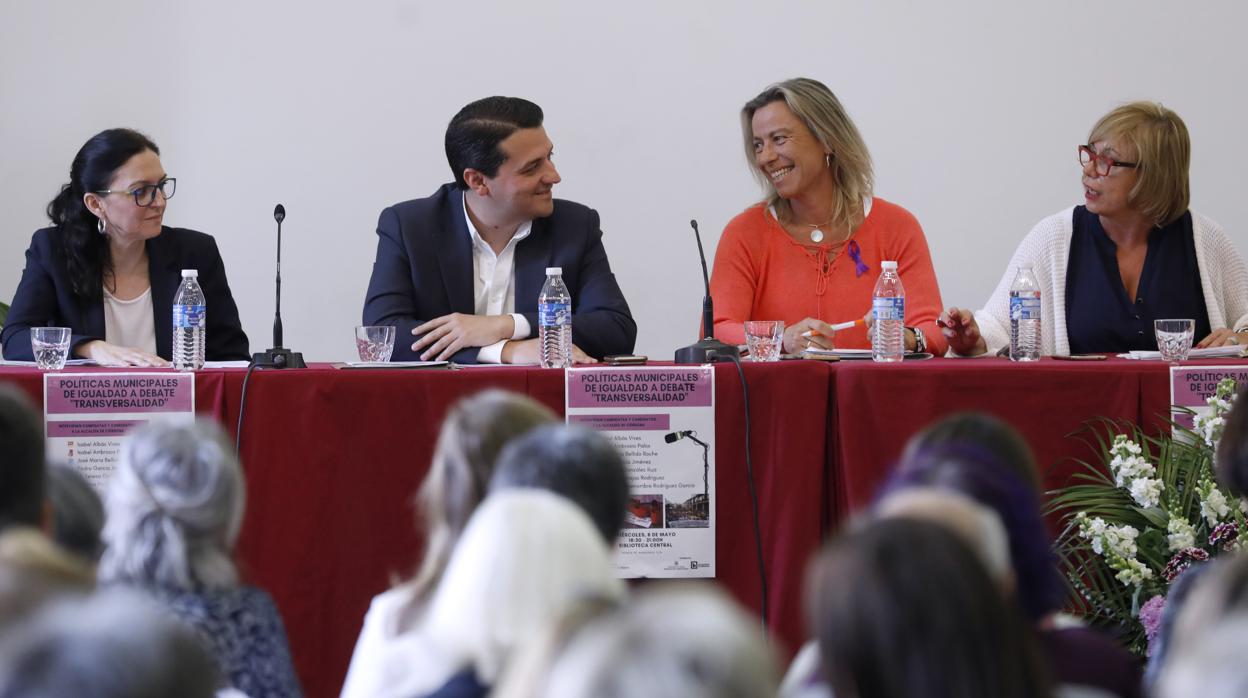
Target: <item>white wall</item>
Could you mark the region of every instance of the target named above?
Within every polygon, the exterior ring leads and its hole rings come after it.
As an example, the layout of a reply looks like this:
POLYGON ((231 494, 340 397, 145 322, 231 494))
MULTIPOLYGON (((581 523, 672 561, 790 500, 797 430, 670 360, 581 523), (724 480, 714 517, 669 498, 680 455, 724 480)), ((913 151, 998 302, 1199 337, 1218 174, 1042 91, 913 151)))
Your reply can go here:
POLYGON ((661 359, 692 338, 700 309, 701 287, 688 219, 697 217, 712 249, 726 220, 760 196, 744 161, 737 120, 739 106, 774 80, 803 75, 821 79, 835 90, 860 126, 875 158, 879 195, 911 209, 927 231, 946 304, 979 305, 996 283, 1016 243, 1037 219, 1081 200, 1075 148, 1097 117, 1123 100, 1160 99, 1183 115, 1193 135, 1193 208, 1219 219, 1246 252, 1248 141, 1244 138, 1247 4, 1233 0, 1190 2, 1124 0, 1040 2, 734 2, 702 0, 417 2, 413 0, 199 2, 2 0, 0 12, 0 297, 11 298, 23 266, 23 252, 82 142, 103 128, 126 124, 150 134, 162 147, 164 166, 180 183, 165 222, 212 233, 219 243, 254 351, 270 345, 274 203, 286 205, 284 277, 286 343, 313 360, 349 359, 375 249, 375 222, 384 205, 430 193, 450 175, 440 146, 446 122, 465 102, 491 94, 521 95, 543 105, 563 180, 556 193, 600 210, 608 253, 640 326, 638 351, 661 359))

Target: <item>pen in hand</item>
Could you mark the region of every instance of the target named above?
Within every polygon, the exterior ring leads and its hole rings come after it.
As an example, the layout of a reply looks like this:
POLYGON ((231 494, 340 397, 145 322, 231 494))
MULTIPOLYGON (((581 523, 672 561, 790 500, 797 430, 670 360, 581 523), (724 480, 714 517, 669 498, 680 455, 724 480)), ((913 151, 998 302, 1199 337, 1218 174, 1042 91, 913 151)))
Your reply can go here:
MULTIPOLYGON (((847 330, 855 327, 862 326, 866 324, 865 318, 860 318, 855 320, 830 325, 834 331, 838 331, 847 330)), ((800 335, 803 337, 823 336, 823 333, 816 330, 809 330, 800 335)))

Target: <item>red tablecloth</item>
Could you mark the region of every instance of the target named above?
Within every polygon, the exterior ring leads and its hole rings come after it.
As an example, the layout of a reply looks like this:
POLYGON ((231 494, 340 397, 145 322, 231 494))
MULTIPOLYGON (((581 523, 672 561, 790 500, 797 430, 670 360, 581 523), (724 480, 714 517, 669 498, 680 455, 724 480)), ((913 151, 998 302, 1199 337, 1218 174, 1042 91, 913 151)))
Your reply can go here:
MULTIPOLYGON (((317 366, 304 371, 258 371, 252 374, 240 443, 248 484, 248 506, 237 553, 247 579, 271 592, 284 618, 300 677, 309 696, 337 696, 369 600, 393 579, 413 572, 422 550, 411 499, 426 473, 442 417, 455 400, 491 386, 527 394, 563 413, 563 372, 516 368, 477 368, 454 371, 347 371, 317 366)), ((805 561, 818 546, 829 520, 826 474, 831 370, 821 363, 789 362, 769 365, 745 364, 752 412, 752 446, 773 630, 785 649, 796 648, 803 635, 799 596, 805 561)), ((760 590, 746 472, 742 389, 735 366, 716 366, 717 580, 748 608, 759 609, 760 590)), ((196 411, 215 417, 234 433, 244 375, 242 370, 208 370, 197 373, 196 411)), ((41 373, 31 369, 0 367, 0 379, 18 384, 42 403, 41 373)))

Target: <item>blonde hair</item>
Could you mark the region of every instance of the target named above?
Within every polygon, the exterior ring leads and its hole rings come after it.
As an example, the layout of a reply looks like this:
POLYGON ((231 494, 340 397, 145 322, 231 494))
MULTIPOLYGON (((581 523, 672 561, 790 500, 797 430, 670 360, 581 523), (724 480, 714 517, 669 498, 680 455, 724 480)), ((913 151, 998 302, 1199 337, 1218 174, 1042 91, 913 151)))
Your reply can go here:
POLYGON ((413 601, 422 602, 429 599, 441 578, 452 550, 471 516, 485 496, 499 454, 510 441, 536 427, 556 420, 555 414, 543 405, 525 396, 492 388, 461 400, 448 413, 443 423, 429 472, 417 495, 417 504, 427 537, 425 554, 418 573, 413 581, 413 601))
POLYGON ((1176 221, 1189 208, 1190 194, 1189 174, 1190 156, 1190 142, 1187 127, 1175 112, 1155 102, 1139 101, 1125 104, 1104 115, 1092 129, 1088 139, 1090 144, 1112 138, 1135 149, 1138 175, 1136 183, 1128 195, 1128 204, 1150 218, 1160 227, 1176 221))
POLYGON ((795 78, 770 85, 742 107, 741 118, 746 156, 753 174, 766 191, 766 203, 774 207, 778 213, 789 213, 789 203, 779 196, 772 182, 756 165, 753 141, 752 118, 758 110, 774 102, 783 101, 831 155, 829 164, 836 187, 832 219, 834 224, 855 230, 864 218, 863 200, 873 194, 873 170, 869 152, 857 128, 833 92, 821 82, 807 78, 795 78))

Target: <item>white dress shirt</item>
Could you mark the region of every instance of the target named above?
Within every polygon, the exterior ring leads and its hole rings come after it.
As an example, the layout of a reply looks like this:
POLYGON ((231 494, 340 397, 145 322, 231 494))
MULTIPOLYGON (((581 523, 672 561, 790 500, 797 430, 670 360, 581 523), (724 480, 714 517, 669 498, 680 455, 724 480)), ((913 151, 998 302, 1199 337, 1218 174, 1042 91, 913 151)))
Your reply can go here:
MULTIPOLYGON (((518 242, 524 239, 531 233, 532 221, 525 222, 520 226, 501 252, 497 254, 481 236, 469 216, 465 198, 464 205, 464 215, 473 250, 474 315, 494 315, 511 314, 515 327, 511 340, 527 339, 531 328, 526 318, 521 314, 515 313, 515 249, 518 242)), ((478 363, 502 363, 502 350, 508 338, 480 348, 477 359, 478 363)))

